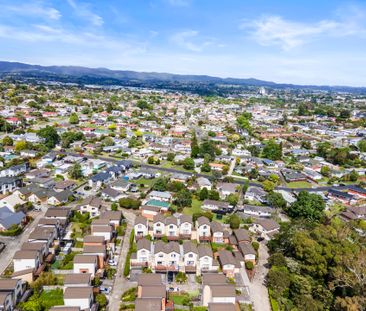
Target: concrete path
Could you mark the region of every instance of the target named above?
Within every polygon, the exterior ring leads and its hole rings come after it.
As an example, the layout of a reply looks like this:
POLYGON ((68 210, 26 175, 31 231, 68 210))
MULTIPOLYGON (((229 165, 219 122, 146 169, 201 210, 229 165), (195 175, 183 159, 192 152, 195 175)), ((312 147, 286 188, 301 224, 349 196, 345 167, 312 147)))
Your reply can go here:
POLYGON ((259 260, 256 268, 256 272, 253 280, 249 285, 250 295, 253 302, 255 311, 269 311, 271 310, 268 293, 268 290, 265 284, 265 279, 268 272, 267 264, 269 255, 267 247, 264 243, 260 243, 259 254, 259 260))
POLYGON ((109 300, 109 311, 119 311, 121 300, 121 295, 127 290, 133 286, 132 282, 130 282, 124 278, 123 273, 126 260, 126 257, 128 253, 129 247, 129 241, 131 233, 135 220, 135 214, 129 211, 123 210, 123 215, 126 217, 127 225, 126 231, 122 243, 121 251, 119 255, 118 263, 117 267, 117 271, 109 300))

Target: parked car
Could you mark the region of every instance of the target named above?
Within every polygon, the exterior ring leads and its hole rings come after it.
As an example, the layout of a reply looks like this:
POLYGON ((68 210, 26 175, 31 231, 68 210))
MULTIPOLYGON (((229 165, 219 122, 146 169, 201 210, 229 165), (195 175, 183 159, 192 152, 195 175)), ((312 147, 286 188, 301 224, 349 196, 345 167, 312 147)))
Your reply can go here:
POLYGON ((106 294, 110 294, 111 291, 111 287, 100 286, 100 288, 99 288, 101 293, 106 294))

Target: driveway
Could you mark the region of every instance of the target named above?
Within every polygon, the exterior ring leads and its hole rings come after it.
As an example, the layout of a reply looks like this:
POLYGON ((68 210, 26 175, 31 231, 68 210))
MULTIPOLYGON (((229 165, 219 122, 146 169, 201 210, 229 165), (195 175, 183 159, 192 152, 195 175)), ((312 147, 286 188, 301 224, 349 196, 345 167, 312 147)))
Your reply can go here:
POLYGON ((33 222, 27 225, 25 229, 21 235, 14 237, 10 237, 0 236, 0 242, 6 243, 6 247, 1 254, 0 267, 0 273, 2 273, 8 266, 11 262, 16 251, 20 250, 22 244, 27 241, 30 234, 34 228, 38 225, 39 219, 43 217, 45 213, 45 211, 36 212, 32 211, 32 217, 34 218, 33 222))
POLYGON ((268 272, 267 264, 269 256, 267 246, 262 242, 259 249, 259 260, 256 268, 256 272, 253 280, 249 285, 250 294, 254 305, 254 310, 259 311, 270 311, 271 309, 268 294, 268 290, 265 284, 265 279, 268 272))
POLYGON ((122 242, 121 251, 119 255, 118 263, 117 267, 117 271, 109 301, 109 311, 118 311, 121 301, 121 296, 125 291, 134 286, 136 286, 134 283, 129 281, 124 278, 123 274, 126 258, 129 248, 129 241, 131 233, 135 220, 135 214, 127 210, 123 210, 123 214, 126 218, 127 224, 126 232, 122 242))

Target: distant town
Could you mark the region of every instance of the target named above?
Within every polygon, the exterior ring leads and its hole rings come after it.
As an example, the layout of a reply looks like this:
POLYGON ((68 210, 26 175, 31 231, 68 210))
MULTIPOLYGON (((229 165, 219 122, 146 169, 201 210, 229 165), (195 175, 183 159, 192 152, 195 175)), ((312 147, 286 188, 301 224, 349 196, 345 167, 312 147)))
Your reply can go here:
POLYGON ((366 310, 366 95, 336 91, 293 89, 255 86, 230 93, 228 85, 223 96, 205 96, 191 91, 115 86, 88 85, 30 80, 5 79, 0 85, 0 310, 43 311, 119 310, 154 311, 189 311, 366 310))

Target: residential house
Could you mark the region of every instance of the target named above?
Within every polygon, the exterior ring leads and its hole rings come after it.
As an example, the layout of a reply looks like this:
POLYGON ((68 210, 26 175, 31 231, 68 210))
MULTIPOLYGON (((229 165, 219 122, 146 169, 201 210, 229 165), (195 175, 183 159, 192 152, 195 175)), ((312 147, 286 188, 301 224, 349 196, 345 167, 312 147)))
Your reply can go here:
POLYGON ((225 275, 229 277, 234 277, 235 273, 238 273, 240 268, 240 264, 239 263, 234 256, 232 252, 225 249, 223 249, 218 252, 219 263, 220 262, 222 270, 225 275))
POLYGON ((78 208, 81 214, 89 213, 89 214, 91 218, 96 217, 100 215, 100 209, 102 206, 102 200, 97 197, 93 196, 90 196, 83 200, 83 201, 78 208))
POLYGON ((202 177, 198 177, 196 181, 200 190, 203 190, 201 189, 206 188, 207 190, 211 190, 212 188, 212 184, 208 178, 202 177))
POLYGON ((26 219, 26 215, 22 212, 15 212, 17 213, 12 212, 9 208, 5 207, 0 207, 0 231, 5 231, 9 229, 13 226, 22 226, 26 219))
POLYGON ((13 191, 21 186, 21 179, 18 177, 0 177, 0 194, 7 194, 13 192, 13 191))
POLYGON ((207 199, 203 201, 202 206, 203 209, 206 209, 214 211, 227 211, 231 210, 229 203, 221 201, 211 200, 207 199))
POLYGON ((67 287, 64 292, 64 305, 68 307, 78 307, 82 310, 90 310, 93 304, 94 299, 93 294, 93 287, 89 286, 88 287, 82 286, 84 287, 67 287))
POLYGON ((41 264, 41 256, 39 251, 35 250, 18 250, 20 251, 16 251, 13 257, 13 260, 14 272, 17 272, 25 270, 32 269, 37 270, 41 264))
POLYGON ((221 223, 214 221, 212 221, 210 225, 211 228, 212 240, 213 243, 224 243, 224 231, 225 231, 223 226, 221 223))
POLYGON ((92 279, 91 274, 85 273, 71 273, 69 274, 64 274, 63 277, 63 283, 64 287, 68 288, 73 287, 84 287, 91 286, 91 283, 92 279))
POLYGON ((183 244, 183 253, 184 269, 185 273, 196 273, 196 270, 198 262, 198 250, 197 246, 194 242, 190 241, 184 241, 183 244))
POLYGON ((237 184, 231 183, 218 183, 217 188, 219 192, 221 200, 222 199, 226 199, 229 195, 233 194, 237 194, 239 192, 239 188, 237 184))
POLYGON ((203 216, 202 216, 197 219, 196 224, 197 236, 197 240, 200 242, 207 242, 211 240, 211 230, 210 223, 209 219, 203 216))
POLYGON ((280 227, 278 223, 271 219, 256 219, 253 224, 250 228, 250 230, 260 234, 264 239, 269 240, 271 239, 274 234, 278 233, 280 227))
POLYGON ((177 242, 173 242, 165 243, 160 240, 154 244, 154 264, 153 269, 156 271, 179 271, 179 265, 181 258, 181 253, 180 246, 177 242))
POLYGON ((93 279, 98 266, 98 259, 96 255, 90 255, 78 254, 74 257, 73 266, 73 272, 76 273, 90 273, 93 279))
POLYGON ((142 238, 137 241, 137 249, 136 253, 132 254, 131 259, 131 266, 147 267, 151 262, 151 253, 152 245, 151 241, 145 238, 142 238))
POLYGON ((148 223, 147 219, 141 216, 137 216, 135 220, 134 229, 135 239, 138 240, 138 239, 146 236, 147 234, 148 236, 148 223))
POLYGON ((266 203, 267 199, 267 194, 262 188, 254 186, 249 186, 244 196, 244 199, 251 201, 257 201, 261 203, 266 203))

